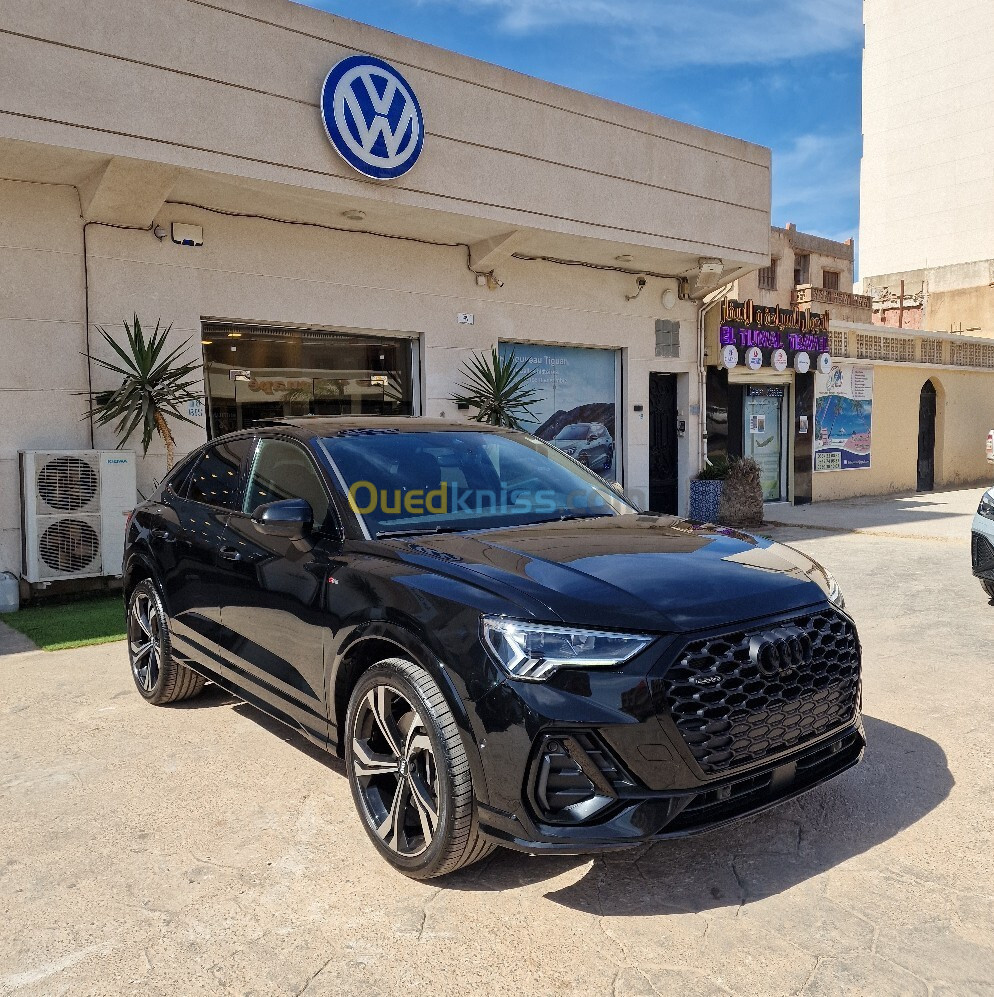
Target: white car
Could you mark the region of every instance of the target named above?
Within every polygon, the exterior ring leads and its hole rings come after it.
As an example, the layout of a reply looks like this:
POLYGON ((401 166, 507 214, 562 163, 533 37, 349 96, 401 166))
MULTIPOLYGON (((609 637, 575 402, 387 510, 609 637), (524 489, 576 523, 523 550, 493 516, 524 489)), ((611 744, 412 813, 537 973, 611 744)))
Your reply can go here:
POLYGON ((973 573, 979 580, 986 594, 994 601, 994 486, 984 493, 972 524, 972 561, 973 573))

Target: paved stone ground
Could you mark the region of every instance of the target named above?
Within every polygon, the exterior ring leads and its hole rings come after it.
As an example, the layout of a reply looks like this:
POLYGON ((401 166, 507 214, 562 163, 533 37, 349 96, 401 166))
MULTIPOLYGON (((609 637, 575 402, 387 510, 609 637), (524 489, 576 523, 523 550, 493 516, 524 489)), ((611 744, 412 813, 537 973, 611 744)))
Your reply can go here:
POLYGON ((909 523, 901 500, 812 509, 804 526, 775 532, 830 564, 843 586, 865 642, 868 754, 863 765, 832 784, 736 829, 596 860, 531 858, 504 852, 437 885, 411 883, 380 862, 360 829, 341 767, 255 712, 215 691, 181 709, 144 706, 133 689, 122 644, 64 653, 0 655, 0 995, 390 995, 417 994, 656 995, 932 995, 942 997, 994 994, 994 776, 991 761, 994 613, 969 571, 968 524, 978 491, 915 499, 924 513, 909 523), (837 532, 863 524, 882 535, 837 532))

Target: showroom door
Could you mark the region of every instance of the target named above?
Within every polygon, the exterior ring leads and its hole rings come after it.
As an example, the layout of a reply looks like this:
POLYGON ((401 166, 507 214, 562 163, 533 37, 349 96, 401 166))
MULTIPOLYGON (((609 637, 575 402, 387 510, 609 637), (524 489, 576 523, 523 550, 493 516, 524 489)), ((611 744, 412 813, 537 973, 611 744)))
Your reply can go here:
POLYGON ((678 482, 679 474, 677 434, 677 375, 652 373, 650 377, 649 394, 649 507, 652 512, 676 514, 678 507, 678 482))

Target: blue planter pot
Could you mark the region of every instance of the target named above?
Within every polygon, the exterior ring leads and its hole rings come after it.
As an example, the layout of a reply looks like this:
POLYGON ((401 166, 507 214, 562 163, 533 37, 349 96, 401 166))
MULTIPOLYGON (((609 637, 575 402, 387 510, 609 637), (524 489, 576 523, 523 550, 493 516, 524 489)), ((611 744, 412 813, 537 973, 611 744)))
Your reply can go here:
POLYGON ((709 523, 717 523, 724 482, 720 480, 692 480, 690 484, 690 505, 689 518, 694 521, 709 523))

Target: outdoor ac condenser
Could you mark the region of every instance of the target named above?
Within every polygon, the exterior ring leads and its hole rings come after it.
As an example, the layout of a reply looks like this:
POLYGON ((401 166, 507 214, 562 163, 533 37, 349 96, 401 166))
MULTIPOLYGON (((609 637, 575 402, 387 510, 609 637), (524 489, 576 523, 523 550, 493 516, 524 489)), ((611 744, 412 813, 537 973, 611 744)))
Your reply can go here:
POLYGON ((27 582, 36 584, 65 579, 121 575, 126 517, 136 504, 136 465, 134 452, 114 450, 110 451, 21 451, 20 456, 20 479, 22 522, 22 575, 27 582))

